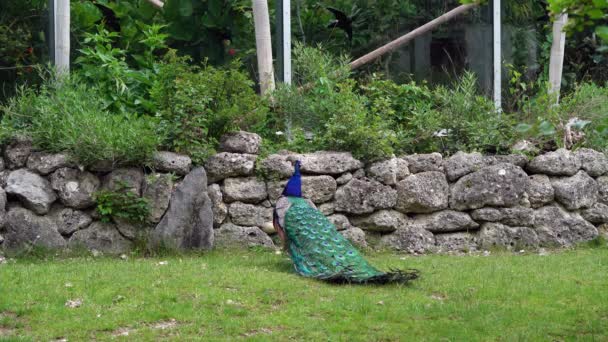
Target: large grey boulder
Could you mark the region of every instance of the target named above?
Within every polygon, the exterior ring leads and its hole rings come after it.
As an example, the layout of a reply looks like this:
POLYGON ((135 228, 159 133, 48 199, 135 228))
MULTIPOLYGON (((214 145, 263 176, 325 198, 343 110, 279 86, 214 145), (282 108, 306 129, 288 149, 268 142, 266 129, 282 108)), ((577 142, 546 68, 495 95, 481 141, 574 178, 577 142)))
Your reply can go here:
POLYGON ((485 167, 478 171, 465 176, 459 179, 451 188, 450 205, 451 209, 460 210, 475 209, 487 206, 499 206, 504 207, 517 205, 523 197, 528 184, 528 176, 521 168, 512 164, 504 163, 485 167))
POLYGON ((508 249, 520 249, 526 247, 537 247, 539 244, 539 239, 537 233, 532 228, 526 227, 513 227, 497 223, 484 223, 482 226, 478 235, 479 244, 481 248, 488 249, 494 247, 504 247, 508 249))
POLYGON ((575 176, 555 178, 551 180, 555 193, 555 197, 557 201, 564 205, 567 209, 572 210, 591 207, 595 203, 596 203, 599 196, 599 190, 597 182, 584 171, 580 171, 574 175, 575 176))
POLYGON ((55 154, 42 152, 34 152, 29 155, 27 162, 27 168, 33 171, 42 175, 46 175, 60 168, 65 167, 72 167, 76 166, 74 162, 72 162, 68 154, 63 153, 59 153, 55 154))
POLYGON ((250 154, 258 154, 262 139, 258 134, 241 131, 236 132, 230 132, 223 135, 220 140, 219 150, 223 152, 245 153, 250 154))
POLYGON ((223 195, 220 186, 217 184, 212 184, 208 186, 208 195, 211 201, 212 205, 214 227, 219 228, 221 224, 225 221, 228 213, 228 209, 227 205, 223 201, 223 195))
POLYGON ((408 253, 424 253, 434 251, 435 247, 435 239, 432 233, 424 229, 413 227, 409 227, 404 229, 399 229, 393 233, 382 236, 380 240, 380 246, 408 253))
POLYGON ((579 170, 580 166, 579 161, 571 151, 561 148, 556 151, 546 153, 538 156, 528 163, 527 168, 531 173, 537 173, 556 176, 572 176, 579 170))
POLYGON ((257 156, 252 154, 240 154, 236 153, 222 152, 208 158, 205 164, 205 167, 209 175, 208 179, 209 183, 214 183, 229 177, 251 176, 254 173, 255 163, 257 156))
POLYGON ((158 223, 168 208, 173 188, 173 177, 169 174, 152 173, 152 174, 145 176, 143 187, 143 195, 142 197, 148 201, 150 211, 148 217, 148 221, 152 223, 158 223))
POLYGON ((598 191, 598 201, 605 204, 608 204, 608 176, 603 176, 598 178, 597 177, 598 191))
POLYGON ((410 172, 414 174, 424 172, 434 171, 443 172, 444 170, 442 154, 434 152, 436 153, 424 154, 415 154, 402 157, 408 162, 408 167, 410 172))
POLYGON ((361 214, 370 213, 377 209, 388 209, 393 207, 397 200, 397 192, 389 186, 386 186, 377 181, 365 179, 353 179, 347 184, 339 188, 334 196, 335 200, 335 210, 339 212, 344 212, 354 214, 361 214))
POLYGON ((65 248, 66 242, 59 232, 56 222, 50 216, 38 216, 33 212, 24 208, 14 206, 8 210, 6 225, 6 230, 4 234, 5 241, 3 245, 5 249, 10 250, 19 251, 34 246, 54 249, 65 248))
POLYGON ((341 214, 335 214, 327 217, 330 222, 335 226, 338 231, 346 230, 347 229, 352 228, 352 226, 348 218, 345 216, 341 214))
POLYGON ((289 178, 293 174, 294 170, 294 165, 291 160, 290 154, 284 153, 286 154, 274 154, 270 155, 264 159, 259 163, 259 167, 260 172, 271 179, 282 179, 289 178))
POLYGON ((13 139, 9 144, 4 147, 3 155, 6 162, 6 167, 10 169, 14 169, 24 167, 30 154, 32 150, 32 140, 27 137, 20 136, 13 139))
POLYGON ((593 239, 598 236, 598 230, 591 224, 582 218, 580 214, 572 212, 568 212, 555 204, 554 206, 545 206, 535 211, 535 220, 534 228, 538 235, 539 239, 541 245, 549 245, 570 246, 579 242, 588 241, 593 239))
POLYGON ((581 168, 587 172, 590 176, 595 177, 601 176, 608 173, 608 158, 605 154, 591 149, 586 148, 582 148, 576 151, 575 156, 581 168))
POLYGON ((396 189, 398 195, 395 209, 404 213, 428 213, 445 209, 448 207, 448 202, 449 186, 445 176, 442 172, 430 171, 411 175, 403 180, 397 183, 396 189))
POLYGON ((363 163, 360 161, 352 157, 351 153, 345 152, 340 152, 320 151, 320 152, 298 155, 292 155, 292 160, 301 160, 301 169, 303 173, 337 175, 348 171, 352 171, 363 167, 363 163))
POLYGON ((212 249, 214 239, 212 206, 207 191, 207 177, 204 168, 199 167, 192 170, 176 188, 171 197, 169 208, 158 225, 150 232, 150 245, 154 247, 160 246, 175 249, 212 249))
POLYGON ((435 233, 441 233, 473 230, 479 228, 479 224, 472 220, 468 213, 449 210, 440 211, 428 214, 417 215, 413 223, 412 224, 435 233))
POLYGON ((608 205, 601 203, 596 203, 591 207, 587 209, 581 210, 581 214, 584 219, 594 224, 608 223, 608 205))
POLYGON ((273 209, 255 205, 239 202, 230 203, 229 210, 229 216, 233 224, 244 226, 255 226, 262 227, 264 224, 273 220, 273 209))
POLYGON ((368 246, 365 233, 362 229, 356 227, 352 227, 344 230, 341 230, 340 233, 341 234, 354 245, 360 248, 367 248, 368 246))
POLYGON ((49 215, 55 222, 57 226, 58 232, 63 235, 70 235, 79 230, 88 227, 93 221, 90 215, 82 211, 70 208, 66 208, 59 206, 54 206, 49 215))
POLYGON ((185 175, 190 171, 192 164, 191 158, 188 156, 166 151, 160 151, 155 153, 152 160, 154 169, 161 172, 174 173, 178 175, 185 175))
POLYGON ((216 247, 228 248, 229 247, 250 247, 259 246, 269 248, 273 248, 274 244, 269 236, 258 227, 248 227, 238 226, 230 223, 226 223, 216 230, 215 235, 215 243, 216 247))
POLYGON ((458 232, 456 233, 439 234, 435 235, 436 245, 439 252, 448 252, 452 251, 461 252, 465 252, 474 251, 478 249, 478 239, 477 234, 474 234, 466 232, 458 232))
POLYGON ((500 222, 507 225, 512 226, 525 226, 529 227, 534 225, 534 210, 530 208, 517 206, 519 207, 502 208, 500 209, 502 216, 500 222))
POLYGON ((310 199, 313 203, 318 204, 330 201, 333 197, 337 189, 337 184, 334 178, 330 176, 302 176, 302 193, 303 197, 310 199))
MULTIPOLYGON (((313 203, 318 204, 324 203, 329 201, 333 198, 337 188, 337 183, 333 177, 329 176, 302 176, 302 196, 311 200, 313 203)), ((287 180, 281 180, 279 181, 271 181, 267 182, 267 187, 268 197, 273 204, 280 196, 281 196, 285 186, 287 184, 287 180)))
POLYGON ((141 197, 144 178, 144 174, 142 170, 138 168, 120 168, 113 171, 104 177, 102 183, 102 188, 114 191, 121 189, 124 185, 131 191, 137 195, 141 197))
POLYGON ((478 170, 485 165, 483 155, 477 152, 471 153, 465 153, 460 151, 444 161, 444 166, 445 172, 447 176, 448 181, 453 182, 463 176, 478 170))
POLYGON ((10 173, 7 180, 7 184, 5 188, 6 193, 12 195, 17 196, 24 206, 38 214, 46 214, 50 209, 52 204, 57 198, 57 197, 48 181, 37 174, 25 169, 18 169, 10 173))
POLYGON ((529 179, 526 190, 527 195, 530 203, 533 208, 538 208, 553 202, 555 193, 549 177, 545 175, 537 174, 529 177, 529 179))
POLYGON ((400 229, 405 228, 409 220, 406 215, 394 210, 379 210, 370 215, 364 216, 351 217, 351 221, 355 226, 360 227, 366 230, 375 232, 388 233, 400 229))
POLYGON ((62 203, 66 206, 78 209, 84 209, 95 205, 94 193, 100 188, 100 181, 96 176, 89 172, 68 168, 60 168, 53 173, 50 177, 52 188, 56 191, 62 203))
POLYGON ((503 163, 509 163, 523 168, 528 164, 528 159, 525 155, 521 154, 510 154, 508 155, 494 155, 484 156, 483 159, 485 165, 493 165, 503 163))
POLYGON ((499 208, 485 207, 484 208, 474 209, 470 214, 472 219, 476 221, 485 222, 497 222, 503 219, 503 214, 499 208))
POLYGON ((265 182, 255 177, 249 177, 245 178, 228 178, 224 180, 224 184, 222 188, 224 201, 228 203, 239 201, 247 203, 258 203, 266 199, 268 195, 265 182))
POLYGON ((405 178, 410 174, 407 163, 404 159, 398 158, 392 158, 390 159, 374 163, 370 165, 366 168, 366 173, 368 177, 387 185, 393 185, 405 178))
POLYGON ((114 224, 110 223, 98 222, 91 223, 88 228, 76 231, 69 240, 69 247, 72 249, 84 248, 90 251, 94 251, 114 255, 125 253, 130 251, 133 247, 132 242, 121 235, 114 224))

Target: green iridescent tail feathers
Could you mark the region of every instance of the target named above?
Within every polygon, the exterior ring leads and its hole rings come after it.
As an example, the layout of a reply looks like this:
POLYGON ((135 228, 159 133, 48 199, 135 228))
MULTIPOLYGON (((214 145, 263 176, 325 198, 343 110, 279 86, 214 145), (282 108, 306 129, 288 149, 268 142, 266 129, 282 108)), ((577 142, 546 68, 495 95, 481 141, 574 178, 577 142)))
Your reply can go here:
POLYGON ((334 283, 356 283, 369 284, 406 283, 418 277, 418 270, 391 270, 387 272, 380 271, 368 263, 346 238, 336 230, 335 226, 306 199, 295 197, 283 197, 277 204, 275 211, 275 224, 284 240, 287 249, 297 272, 302 276, 314 278, 334 283))

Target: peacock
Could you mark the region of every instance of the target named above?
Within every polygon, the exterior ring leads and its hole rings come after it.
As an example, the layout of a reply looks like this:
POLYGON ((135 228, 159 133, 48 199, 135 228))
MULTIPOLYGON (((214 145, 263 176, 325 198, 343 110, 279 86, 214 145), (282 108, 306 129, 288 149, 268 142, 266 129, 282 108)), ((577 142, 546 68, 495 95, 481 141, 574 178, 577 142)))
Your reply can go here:
POLYGON ((276 202, 273 221, 276 230, 292 260, 297 273, 303 276, 338 283, 382 284, 391 283, 406 283, 418 277, 418 272, 414 270, 392 270, 388 272, 381 271, 369 264, 347 239, 340 234, 335 227, 316 207, 311 201, 302 197, 302 185, 300 169, 301 161, 295 161, 295 170, 285 187, 281 197, 276 202))

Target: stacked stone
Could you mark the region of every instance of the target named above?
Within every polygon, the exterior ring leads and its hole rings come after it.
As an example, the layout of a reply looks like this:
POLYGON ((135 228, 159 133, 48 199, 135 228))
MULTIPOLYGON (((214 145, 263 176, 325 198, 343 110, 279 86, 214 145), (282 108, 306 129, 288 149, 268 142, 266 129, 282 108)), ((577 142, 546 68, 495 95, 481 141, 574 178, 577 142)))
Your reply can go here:
MULTIPOLYGON (((242 149, 222 152, 214 158, 209 174, 214 174, 216 182, 222 175, 231 174, 223 182, 210 186, 213 192, 216 227, 235 229, 257 229, 254 235, 257 240, 262 232, 271 233, 271 209, 293 171, 292 166, 295 159, 302 162, 303 192, 345 235, 360 245, 367 246, 366 240, 375 241, 381 246, 412 253, 480 250, 496 246, 510 249, 546 246, 568 246, 595 238, 608 221, 608 159, 600 152, 584 149, 573 152, 562 149, 539 156, 530 161, 523 155, 485 156, 478 153, 458 153, 444 160, 439 153, 410 155, 365 165, 348 153, 324 152, 301 154, 287 152, 271 155, 254 165, 255 158, 242 149)), ((238 241, 243 232, 231 241, 238 241)))
POLYGON ((207 182, 204 169, 200 168, 191 171, 191 161, 189 157, 161 151, 155 155, 151 169, 135 168, 120 168, 112 170, 112 163, 101 163, 86 170, 72 161, 67 154, 54 154, 35 151, 30 140, 19 137, 3 148, 3 156, 0 160, 0 249, 17 251, 35 247, 52 249, 83 248, 103 253, 115 254, 124 253, 132 249, 136 239, 142 237, 153 243, 177 247, 211 248, 213 241, 210 206, 207 195, 207 182), (95 192, 104 189, 116 189, 119 184, 126 184, 129 191, 147 200, 151 208, 147 225, 136 226, 124 221, 102 222, 95 209, 95 192), (209 215, 203 215, 205 206, 209 208, 209 215), (176 179, 181 181, 174 185, 176 179))

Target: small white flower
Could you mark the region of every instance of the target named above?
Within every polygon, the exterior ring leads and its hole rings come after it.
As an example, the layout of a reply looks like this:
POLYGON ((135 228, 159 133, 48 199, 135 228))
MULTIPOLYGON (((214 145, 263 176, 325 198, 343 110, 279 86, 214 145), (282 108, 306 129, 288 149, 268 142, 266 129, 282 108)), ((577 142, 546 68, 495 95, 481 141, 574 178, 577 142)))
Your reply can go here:
POLYGON ((275 135, 279 136, 284 135, 284 132, 280 131, 276 131, 275 134, 275 135))

